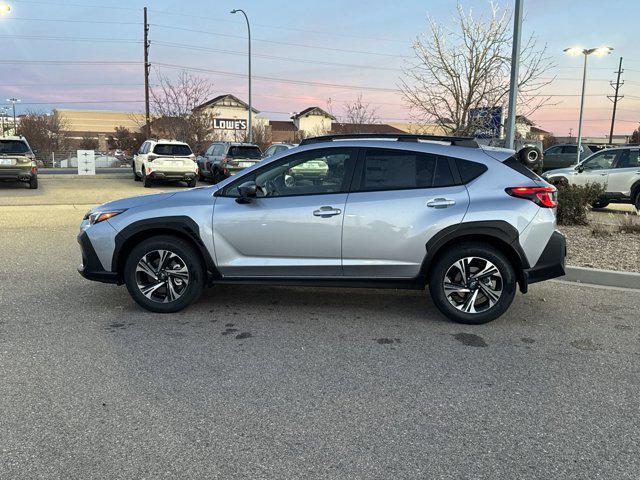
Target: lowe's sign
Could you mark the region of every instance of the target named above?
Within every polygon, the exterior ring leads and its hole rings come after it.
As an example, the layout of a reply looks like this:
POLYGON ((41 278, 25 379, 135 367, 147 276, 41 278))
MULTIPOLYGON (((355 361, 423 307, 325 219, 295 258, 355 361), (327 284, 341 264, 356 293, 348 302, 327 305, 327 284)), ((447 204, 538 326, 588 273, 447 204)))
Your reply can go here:
POLYGON ((474 136, 477 138, 500 138, 501 129, 503 118, 503 111, 502 107, 482 107, 482 108, 469 109, 469 123, 473 126, 474 132, 474 136))
POLYGON ((215 118, 213 121, 213 129, 228 130, 247 130, 247 120, 241 119, 231 119, 215 118))

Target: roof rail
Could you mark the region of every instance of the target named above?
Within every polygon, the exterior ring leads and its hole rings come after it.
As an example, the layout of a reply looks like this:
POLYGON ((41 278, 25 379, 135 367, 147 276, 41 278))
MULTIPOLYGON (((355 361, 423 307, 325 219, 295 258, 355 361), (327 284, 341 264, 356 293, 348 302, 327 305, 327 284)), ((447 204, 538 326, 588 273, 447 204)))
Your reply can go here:
POLYGON ((452 146, 457 146, 473 148, 479 148, 479 145, 473 137, 461 137, 433 135, 407 134, 403 133, 399 134, 388 133, 380 134, 354 133, 355 134, 344 134, 326 135, 306 138, 301 141, 299 145, 305 145, 324 142, 330 142, 336 140, 359 139, 394 139, 401 142, 435 141, 440 142, 449 142, 452 146))

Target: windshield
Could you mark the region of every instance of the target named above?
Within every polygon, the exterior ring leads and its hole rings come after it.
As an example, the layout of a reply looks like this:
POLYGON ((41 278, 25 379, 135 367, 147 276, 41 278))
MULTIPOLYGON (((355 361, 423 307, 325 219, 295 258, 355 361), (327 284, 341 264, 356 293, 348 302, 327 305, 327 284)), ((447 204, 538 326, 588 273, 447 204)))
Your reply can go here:
POLYGON ((22 141, 18 140, 0 140, 0 154, 21 154, 27 153, 31 150, 26 143, 22 141))
POLYGON ((184 144, 157 144, 152 152, 158 155, 177 156, 188 156, 192 154, 192 152, 189 146, 184 144))
POLYGON ((232 146, 229 150, 228 155, 233 158, 258 159, 262 158, 262 153, 260 149, 256 146, 232 146))

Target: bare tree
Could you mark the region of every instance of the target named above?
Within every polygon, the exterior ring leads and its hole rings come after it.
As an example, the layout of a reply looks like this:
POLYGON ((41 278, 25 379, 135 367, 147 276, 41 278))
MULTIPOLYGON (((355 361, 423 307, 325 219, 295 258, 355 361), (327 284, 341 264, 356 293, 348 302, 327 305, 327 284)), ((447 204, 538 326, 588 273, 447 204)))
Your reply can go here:
MULTIPOLYGON (((418 123, 435 123, 451 134, 472 134, 476 126, 469 117, 470 110, 475 108, 505 106, 508 100, 512 37, 511 28, 511 11, 491 2, 489 15, 476 17, 471 9, 467 11, 458 3, 454 17, 454 29, 448 29, 435 19, 428 17, 428 31, 418 36, 413 45, 415 61, 404 69, 404 75, 400 83, 400 88, 405 101, 411 109, 411 114, 418 123)), ((521 114, 528 115, 550 102, 550 98, 540 94, 543 88, 550 84, 555 77, 549 79, 548 72, 555 66, 548 54, 546 45, 538 49, 536 36, 531 35, 522 43, 520 67, 518 105, 521 114)))
POLYGON ((125 126, 115 127, 114 134, 110 135, 107 140, 108 146, 111 149, 119 149, 131 155, 139 148, 143 141, 141 137, 141 133, 129 131, 125 126))
POLYGON ((377 114, 377 107, 370 106, 372 105, 364 101, 362 93, 361 93, 351 102, 346 102, 344 108, 345 113, 343 117, 344 123, 355 124, 372 124, 379 123, 379 118, 377 114))
POLYGON ((154 118, 152 122, 152 131, 155 135, 167 137, 187 142, 197 151, 205 144, 212 129, 212 116, 197 107, 210 99, 214 91, 213 86, 208 79, 190 74, 185 71, 180 72, 174 81, 156 71, 158 86, 151 89, 151 105, 154 118))
POLYGON ((67 152, 70 147, 70 142, 64 133, 67 128, 67 124, 64 119, 55 111, 51 114, 47 114, 30 112, 20 118, 19 133, 27 138, 30 145, 33 149, 38 151, 37 157, 45 162, 50 159, 52 153, 62 154, 67 152))

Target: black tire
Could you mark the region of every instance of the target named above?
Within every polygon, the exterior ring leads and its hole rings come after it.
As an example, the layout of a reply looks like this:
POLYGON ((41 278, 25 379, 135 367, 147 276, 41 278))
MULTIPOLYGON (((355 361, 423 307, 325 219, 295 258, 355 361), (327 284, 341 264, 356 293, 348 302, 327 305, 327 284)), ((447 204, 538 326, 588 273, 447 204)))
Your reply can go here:
MULTIPOLYGON (((517 279, 513 266, 505 255, 490 245, 478 242, 465 242, 448 249, 434 264, 429 276, 429 290, 434 303, 439 310, 451 320, 460 323, 477 325, 489 322, 504 314, 511 304, 515 296, 517 279), (448 271, 457 261, 469 257, 475 257, 492 263, 498 269, 501 279, 501 292, 496 302, 484 310, 476 313, 468 313, 458 309, 450 302, 445 293, 444 282, 448 271)), ((475 298, 485 299, 485 306, 487 303, 485 294, 480 295, 482 288, 476 285, 475 290, 479 290, 475 298)))
POLYGON ((598 208, 596 209, 604 208, 609 205, 610 202, 602 201, 596 201, 591 204, 592 208, 598 208))
POLYGON ((152 186, 152 182, 150 178, 146 175, 144 167, 144 165, 143 165, 141 170, 142 174, 142 176, 141 180, 145 188, 149 188, 152 186))
POLYGON ((132 163, 132 167, 133 177, 134 181, 141 181, 141 180, 140 176, 136 173, 135 168, 135 162, 132 163))
MULTIPOLYGON (((206 282, 205 273, 201 256, 191 244, 180 238, 168 235, 160 235, 145 240, 140 243, 131 251, 126 260, 123 275, 126 286, 131 296, 138 305, 147 310, 158 313, 171 313, 180 311, 199 298, 206 282), (149 298, 143 294, 137 282, 136 269, 141 259, 146 255, 158 250, 168 251, 179 257, 186 267, 189 275, 188 283, 177 299, 163 303, 149 298)), ((166 293, 166 287, 162 286, 151 295, 162 295, 163 289, 166 293)))
POLYGON ((29 189, 37 189, 38 187, 38 181, 37 176, 33 176, 30 180, 28 186, 29 184, 29 189))
POLYGON ((638 190, 635 196, 635 199, 634 204, 638 214, 640 215, 640 190, 638 190))
POLYGON ((193 179, 186 183, 189 188, 193 188, 197 186, 197 177, 194 177, 193 179))
POLYGON ((539 164, 541 157, 541 153, 537 148, 533 147, 526 147, 518 152, 518 156, 521 162, 526 166, 531 169, 539 164))

